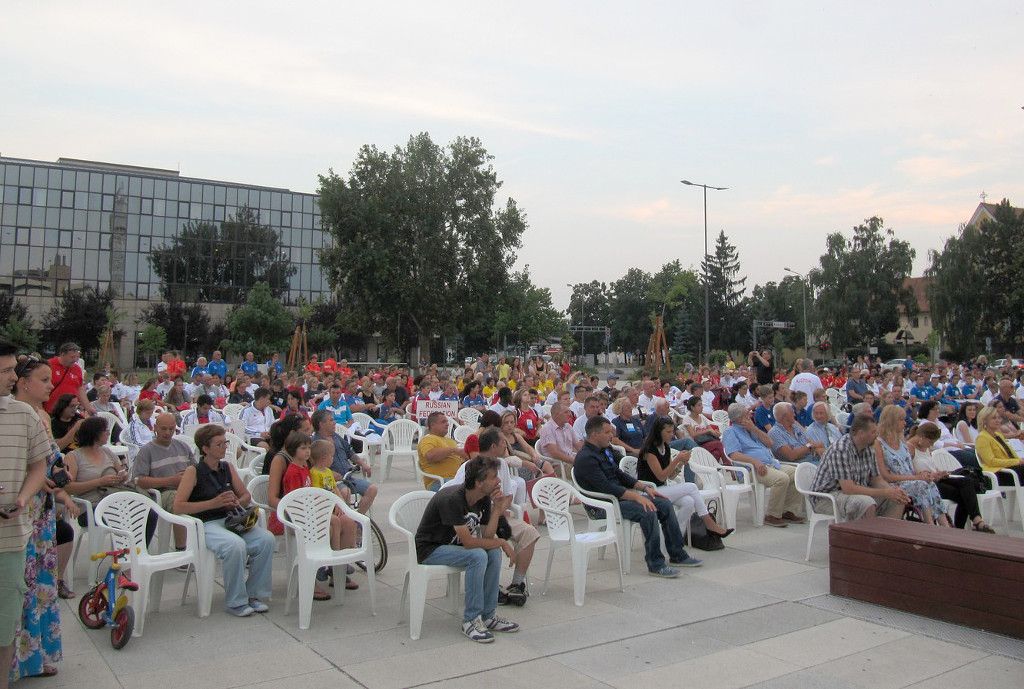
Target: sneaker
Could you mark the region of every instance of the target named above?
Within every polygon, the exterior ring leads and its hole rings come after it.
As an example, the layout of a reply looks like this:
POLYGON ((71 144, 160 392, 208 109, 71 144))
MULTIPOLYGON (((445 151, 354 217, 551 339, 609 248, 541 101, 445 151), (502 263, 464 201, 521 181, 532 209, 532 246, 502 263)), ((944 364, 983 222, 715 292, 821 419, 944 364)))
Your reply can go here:
POLYGON ((784 521, 795 524, 802 524, 806 523, 806 519, 791 512, 787 511, 781 517, 784 521))
POLYGON ((463 633, 471 640, 478 643, 490 643, 494 641, 494 635, 483 626, 480 616, 472 620, 463 622, 462 627, 463 633))
POLYGON ((664 578, 676 578, 680 576, 679 570, 668 566, 664 566, 658 570, 649 571, 649 575, 664 578))
POLYGON ((253 615, 255 612, 254 608, 247 604, 239 606, 226 608, 227 612, 237 617, 247 617, 253 615))
POLYGON ((507 633, 517 632, 520 629, 518 624, 502 618, 495 615, 483 623, 485 627, 489 630, 507 633))
POLYGON ((316 581, 323 583, 323 582, 327 582, 330 578, 331 572, 330 568, 322 567, 317 570, 316 575, 316 581))
POLYGON ((499 587, 497 605, 509 605, 509 596, 507 592, 499 587))
POLYGON ((764 525, 780 528, 784 528, 788 526, 788 523, 784 519, 770 515, 766 515, 764 518, 764 525))
POLYGON ((68 587, 64 580, 60 579, 57 585, 58 596, 63 599, 72 599, 76 597, 75 592, 68 587))
POLYGON ((508 586, 506 594, 507 604, 509 604, 521 607, 525 604, 529 595, 527 591, 525 582, 521 582, 519 583, 513 583, 508 586))
POLYGON ((670 560, 671 564, 676 566, 683 567, 699 567, 703 565, 703 561, 692 557, 693 556, 689 556, 685 559, 680 561, 670 560))
POLYGON ((251 598, 249 601, 249 605, 255 613, 265 613, 269 611, 269 606, 265 603, 256 598, 251 598))

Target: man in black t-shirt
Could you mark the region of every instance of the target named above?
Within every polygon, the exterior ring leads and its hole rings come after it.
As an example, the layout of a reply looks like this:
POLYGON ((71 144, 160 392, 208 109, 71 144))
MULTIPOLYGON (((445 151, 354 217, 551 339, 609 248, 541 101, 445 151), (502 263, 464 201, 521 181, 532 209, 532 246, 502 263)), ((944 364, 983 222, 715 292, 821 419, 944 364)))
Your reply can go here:
POLYGON ((512 496, 501 494, 498 474, 499 462, 492 458, 478 457, 465 464, 465 484, 441 489, 428 503, 416 532, 415 540, 417 561, 422 564, 448 566, 465 569, 465 600, 463 632, 471 640, 482 643, 494 642, 492 631, 518 632, 518 625, 495 615, 503 550, 514 563, 515 551, 509 542, 497 536, 499 518, 511 504, 512 496))
POLYGON ((754 371, 758 385, 767 385, 772 383, 774 378, 774 368, 772 360, 772 354, 770 350, 765 350, 759 353, 755 350, 750 352, 748 356, 748 362, 754 371))

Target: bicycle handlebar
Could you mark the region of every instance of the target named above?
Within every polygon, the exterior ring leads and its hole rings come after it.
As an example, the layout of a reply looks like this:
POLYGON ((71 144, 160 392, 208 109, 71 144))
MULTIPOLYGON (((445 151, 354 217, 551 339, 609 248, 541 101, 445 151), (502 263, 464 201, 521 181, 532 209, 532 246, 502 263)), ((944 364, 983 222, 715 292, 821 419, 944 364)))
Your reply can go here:
POLYGON ((130 551, 128 548, 119 549, 91 555, 91 561, 96 561, 109 557, 118 558, 127 555, 130 551))

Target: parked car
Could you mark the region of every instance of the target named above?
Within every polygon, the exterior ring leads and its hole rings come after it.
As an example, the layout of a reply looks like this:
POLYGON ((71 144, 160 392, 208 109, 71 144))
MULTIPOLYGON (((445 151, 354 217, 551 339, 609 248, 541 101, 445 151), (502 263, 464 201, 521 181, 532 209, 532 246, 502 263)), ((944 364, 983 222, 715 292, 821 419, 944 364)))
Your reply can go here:
POLYGON ((885 362, 880 365, 881 370, 891 370, 895 369, 904 368, 906 360, 906 358, 899 358, 895 359, 891 359, 885 362))
POLYGON ((1011 368, 1019 369, 1024 368, 1024 360, 1015 358, 1008 360, 1005 358, 1001 358, 991 363, 988 370, 1000 370, 1006 367, 1009 360, 1011 368))

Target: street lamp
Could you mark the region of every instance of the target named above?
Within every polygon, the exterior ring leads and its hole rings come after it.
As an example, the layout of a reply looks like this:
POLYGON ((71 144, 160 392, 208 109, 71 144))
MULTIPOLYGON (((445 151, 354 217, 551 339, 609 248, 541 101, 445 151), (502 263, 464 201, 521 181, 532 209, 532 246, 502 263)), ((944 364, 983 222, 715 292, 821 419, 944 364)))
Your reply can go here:
MULTIPOLYGON (((581 311, 580 324, 581 328, 579 332, 580 336, 580 361, 585 363, 583 347, 584 339, 584 333, 582 329, 584 316, 584 305, 583 292, 581 291, 580 305, 581 311)), ((575 286, 571 283, 567 283, 567 287, 573 288, 575 286)))
MULTIPOLYGON (((715 190, 726 190, 726 187, 717 187, 699 183, 695 183, 688 180, 681 180, 681 183, 688 186, 701 187, 703 190, 704 214, 704 262, 708 263, 708 245, 707 222, 707 191, 709 188, 715 190)), ((704 351, 705 361, 709 361, 709 283, 705 272, 705 319, 705 342, 704 351)))
POLYGON ((804 346, 804 357, 808 359, 808 327, 806 309, 806 279, 804 275, 785 266, 783 270, 797 276, 801 279, 802 289, 803 324, 804 346))

